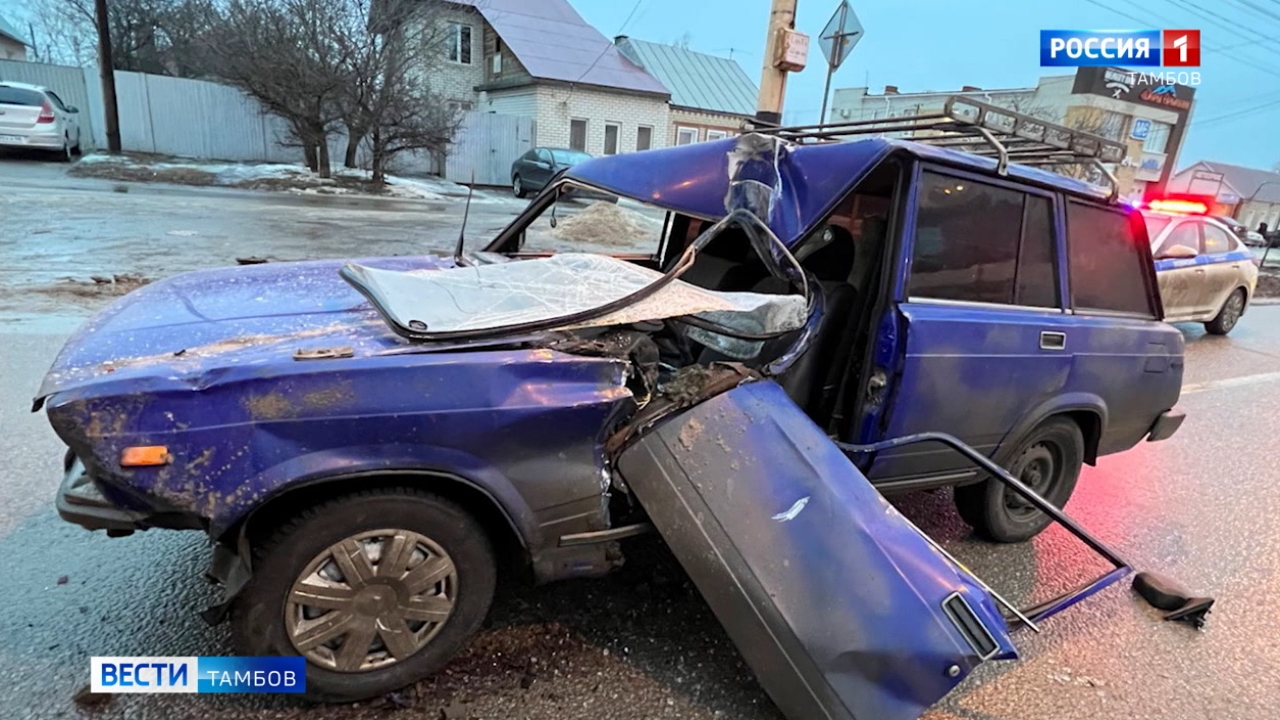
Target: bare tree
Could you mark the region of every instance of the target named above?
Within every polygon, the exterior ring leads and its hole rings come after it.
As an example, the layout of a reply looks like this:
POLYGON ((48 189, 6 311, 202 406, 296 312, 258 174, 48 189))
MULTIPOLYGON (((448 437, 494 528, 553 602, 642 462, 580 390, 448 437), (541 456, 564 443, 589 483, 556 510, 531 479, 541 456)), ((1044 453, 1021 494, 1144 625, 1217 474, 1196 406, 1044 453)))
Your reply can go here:
POLYGON ((340 96, 350 79, 351 49, 334 40, 333 26, 341 19, 329 0, 228 0, 215 23, 210 43, 217 75, 254 97, 268 110, 286 120, 292 137, 303 149, 308 166, 322 177, 330 177, 328 140, 342 114, 340 96))
MULTIPOLYGON (((208 74, 209 67, 205 45, 210 10, 217 0, 110 0, 108 25, 113 69, 188 77, 200 77, 208 74)), ((87 65, 98 63, 95 0, 25 0, 40 61, 64 64, 87 65)))
POLYGON ((344 160, 346 167, 355 167, 360 142, 368 141, 373 182, 384 182, 386 170, 397 155, 409 151, 442 152, 455 134, 460 117, 425 81, 443 60, 446 44, 452 40, 451 31, 439 14, 446 4, 441 0, 340 0, 335 4, 344 9, 342 21, 334 24, 338 42, 350 51, 350 81, 340 96, 349 139, 344 160))

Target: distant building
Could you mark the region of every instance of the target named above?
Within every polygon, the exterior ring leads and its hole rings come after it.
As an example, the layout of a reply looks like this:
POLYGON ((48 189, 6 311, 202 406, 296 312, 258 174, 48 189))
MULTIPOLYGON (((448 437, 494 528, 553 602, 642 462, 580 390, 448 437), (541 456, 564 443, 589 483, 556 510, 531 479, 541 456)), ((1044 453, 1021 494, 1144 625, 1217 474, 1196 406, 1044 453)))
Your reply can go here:
POLYGON ((0 15, 0 60, 10 60, 27 61, 27 48, 31 46, 30 42, 23 37, 4 16, 0 15))
POLYGON ((1210 161, 1200 161, 1175 174, 1168 184, 1168 192, 1208 196, 1216 200, 1215 212, 1233 216, 1251 230, 1256 229, 1259 223, 1266 222, 1269 229, 1274 231, 1280 224, 1280 173, 1210 161))
POLYGON ((618 35, 614 42, 623 54, 662 82, 671 92, 671 134, 667 141, 674 146, 722 138, 740 133, 743 120, 754 116, 759 90, 740 65, 732 59, 697 52, 678 46, 648 42, 618 35))
POLYGON ((609 40, 582 19, 567 0, 447 0, 452 4, 437 20, 446 24, 449 40, 444 48, 445 62, 423 80, 461 111, 474 109, 534 118, 536 145, 571 148, 602 155, 666 146, 670 131, 669 91, 662 83, 626 57, 609 40))
POLYGON ((1075 75, 1042 76, 1034 87, 992 89, 964 86, 960 91, 903 93, 896 86, 888 85, 882 94, 870 94, 865 87, 838 89, 834 92, 827 122, 909 117, 941 112, 946 98, 958 94, 1103 136, 1126 144, 1129 151, 1122 162, 1108 168, 1116 175, 1123 195, 1139 198, 1167 183, 1186 130, 1195 88, 1182 85, 1160 86, 1146 76, 1123 68, 1080 68, 1075 75))

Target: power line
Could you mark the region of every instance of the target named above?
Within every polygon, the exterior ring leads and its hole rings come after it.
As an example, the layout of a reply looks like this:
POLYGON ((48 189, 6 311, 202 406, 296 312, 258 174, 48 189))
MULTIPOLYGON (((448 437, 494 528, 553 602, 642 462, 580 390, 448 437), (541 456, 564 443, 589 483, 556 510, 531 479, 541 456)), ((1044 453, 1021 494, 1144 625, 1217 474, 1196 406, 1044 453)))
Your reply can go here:
POLYGON ((1262 104, 1245 109, 1208 118, 1195 118, 1190 124, 1191 127, 1203 128, 1204 126, 1242 118, 1257 114, 1272 107, 1280 105, 1280 99, 1275 99, 1262 104))
MULTIPOLYGON (((575 82, 581 82, 586 75, 590 72, 609 50, 614 45, 611 43, 607 43, 600 53, 575 82)), ((631 10, 615 35, 621 35, 643 2, 645 0, 636 0, 631 10)))
POLYGON ((1255 13, 1273 20, 1280 20, 1280 15, 1273 11, 1267 9, 1256 4, 1250 0, 1228 0, 1239 7, 1247 9, 1252 9, 1255 13))

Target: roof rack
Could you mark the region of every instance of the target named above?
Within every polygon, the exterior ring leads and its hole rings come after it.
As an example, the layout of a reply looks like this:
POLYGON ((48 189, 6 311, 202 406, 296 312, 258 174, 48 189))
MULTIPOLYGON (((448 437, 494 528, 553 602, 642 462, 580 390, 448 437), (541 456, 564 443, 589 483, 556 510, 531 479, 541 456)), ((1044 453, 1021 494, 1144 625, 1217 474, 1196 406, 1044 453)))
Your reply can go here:
POLYGON ((836 141, 853 136, 892 133, 911 133, 910 140, 997 159, 997 174, 1006 175, 1010 162, 1034 166, 1092 165, 1099 169, 1111 185, 1110 197, 1113 201, 1119 196, 1119 184, 1114 175, 1103 163, 1121 163, 1126 153, 1125 145, 1093 134, 962 96, 951 96, 946 100, 943 111, 906 117, 784 127, 779 127, 753 120, 748 122, 753 132, 776 136, 795 142, 813 142, 836 141))

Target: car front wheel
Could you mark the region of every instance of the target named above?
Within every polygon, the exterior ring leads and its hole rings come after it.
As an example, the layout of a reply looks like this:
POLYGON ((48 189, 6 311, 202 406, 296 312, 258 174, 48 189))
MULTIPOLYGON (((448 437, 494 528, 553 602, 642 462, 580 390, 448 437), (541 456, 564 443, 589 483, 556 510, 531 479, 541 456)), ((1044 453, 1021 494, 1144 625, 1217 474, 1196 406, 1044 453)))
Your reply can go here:
POLYGON ((1228 298, 1215 318, 1204 325, 1209 333, 1217 335, 1226 335, 1235 327, 1245 308, 1245 294, 1243 289, 1236 289, 1228 298))
POLYGON ((236 600, 232 617, 233 640, 241 654, 303 656, 307 661, 306 697, 325 702, 349 702, 379 696, 413 683, 441 668, 480 627, 492 602, 497 572, 492 547, 481 525, 463 509, 445 499, 409 487, 351 494, 303 511, 254 551, 254 576, 236 600))
MULTIPOLYGON (((1067 417, 1050 418, 1034 430, 1018 445, 1005 466, 1012 475, 1057 507, 1063 507, 1072 494, 1082 467, 1085 447, 1082 433, 1078 425, 1067 417)), ((1051 519, 997 479, 989 478, 981 483, 955 488, 955 502, 961 517, 981 535, 998 542, 1011 543, 1023 542, 1035 536, 1047 527, 1051 519)))

